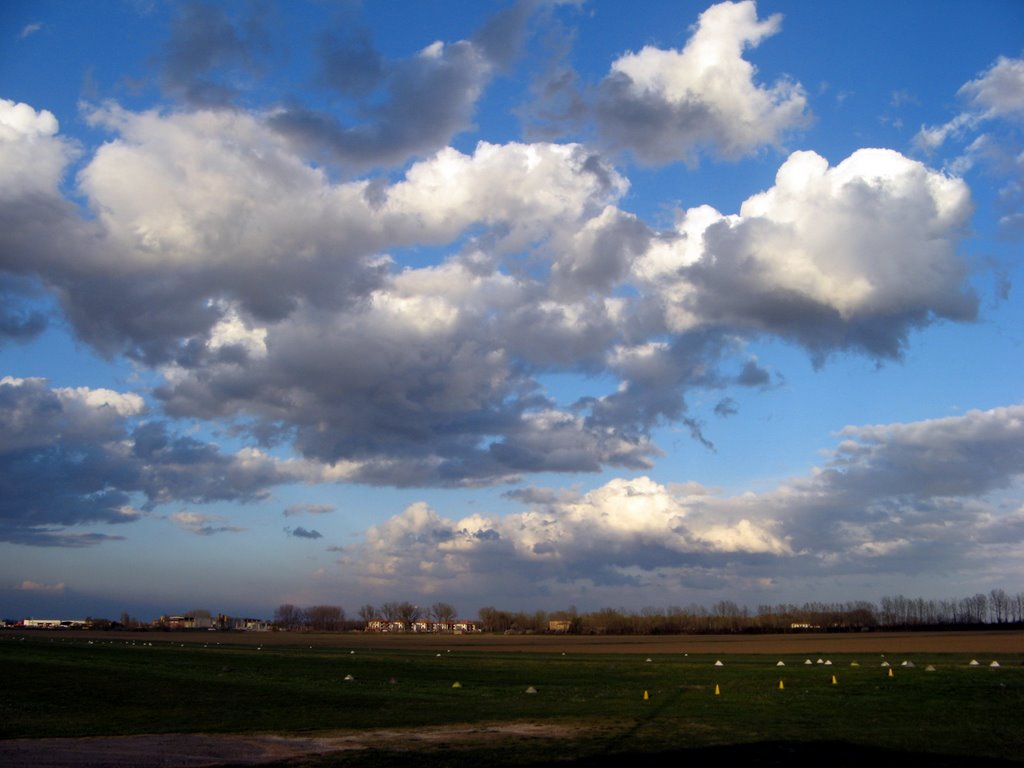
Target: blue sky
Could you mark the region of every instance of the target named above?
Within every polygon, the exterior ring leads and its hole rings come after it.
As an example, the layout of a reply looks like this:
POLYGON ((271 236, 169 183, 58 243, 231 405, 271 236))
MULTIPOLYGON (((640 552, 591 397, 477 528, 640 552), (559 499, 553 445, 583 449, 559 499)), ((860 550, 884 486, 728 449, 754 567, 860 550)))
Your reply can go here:
POLYGON ((197 608, 269 616, 277 605, 448 601, 469 617, 480 607, 543 608, 869 600, 896 593, 942 599, 1021 585, 1024 542, 1021 251, 1024 234, 1024 6, 1016 2, 740 3, 174 3, 110 0, 97 3, 11 2, 0 13, 0 614, 151 615, 197 608))

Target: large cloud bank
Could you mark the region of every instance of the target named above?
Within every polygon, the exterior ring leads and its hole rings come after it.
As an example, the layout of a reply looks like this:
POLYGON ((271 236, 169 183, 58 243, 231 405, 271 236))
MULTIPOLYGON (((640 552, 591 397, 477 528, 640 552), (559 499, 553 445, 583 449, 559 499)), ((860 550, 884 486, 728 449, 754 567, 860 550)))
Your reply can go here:
MULTIPOLYGON (((283 434, 306 456, 346 466, 349 478, 396 484, 491 482, 538 470, 589 471, 606 464, 639 468, 650 462, 649 428, 662 421, 684 418, 686 388, 714 384, 725 337, 768 333, 794 339, 821 361, 834 351, 852 349, 880 358, 899 357, 910 330, 940 318, 971 319, 977 308, 957 246, 972 208, 966 185, 891 150, 861 150, 834 167, 812 152, 793 153, 781 167, 773 187, 748 199, 736 214, 724 215, 705 206, 680 213, 674 231, 656 232, 617 205, 629 184, 617 171, 579 144, 479 144, 471 155, 448 148, 410 166, 398 181, 331 181, 256 115, 219 111, 133 113, 108 104, 89 112, 91 121, 115 133, 79 171, 76 184, 96 216, 85 220, 61 197, 58 170, 9 193, 4 265, 13 277, 30 276, 53 287, 79 335, 105 353, 120 353, 161 370, 167 383, 156 392, 171 415, 248 420, 260 435, 283 434), (619 379, 618 388, 567 404, 551 401, 538 382, 543 373, 602 372, 619 379), (435 265, 401 267, 389 252, 417 246, 450 249, 435 265), (15 214, 26 206, 46 206, 47 223, 15 214)), ((4 135, 2 163, 15 174, 28 173, 26 144, 66 162, 69 152, 47 114, 16 104, 23 128, 4 135)))
MULTIPOLYGON (((674 231, 655 231, 618 205, 629 184, 615 169, 579 144, 478 144, 471 155, 448 148, 410 166, 398 180, 334 181, 308 162, 259 116, 225 111, 133 113, 109 104, 90 111, 89 119, 115 134, 78 171, 77 187, 96 216, 83 219, 60 194, 60 170, 9 196, 4 267, 15 277, 30 276, 52 287, 80 337, 107 354, 121 353, 163 373, 165 384, 155 392, 171 415, 245 420, 258 436, 281 435, 308 457, 338 464, 349 479, 395 484, 451 484, 506 480, 532 471, 593 471, 604 465, 643 468, 657 449, 647 439, 652 425, 685 418, 685 390, 720 383, 716 364, 735 337, 775 334, 803 344, 818 361, 848 348, 882 359, 900 356, 910 331, 940 318, 971 320, 977 307, 957 245, 972 209, 966 185, 891 150, 861 150, 833 167, 813 152, 795 152, 781 166, 774 186, 748 199, 734 215, 702 207, 679 213, 674 231), (564 404, 550 399, 539 382, 545 373, 600 373, 617 378, 617 388, 564 404), (449 251, 431 266, 404 266, 391 252, 426 246, 449 251), (16 215, 27 206, 45 206, 49 221, 16 215)), ((25 144, 39 145, 65 162, 69 152, 46 114, 18 104, 25 129, 5 135, 3 167, 27 174, 25 144)))
MULTIPOLYGON (((109 534, 79 533, 73 529, 83 524, 132 522, 158 505, 170 501, 246 501, 261 497, 275 484, 303 479, 305 474, 295 465, 283 464, 253 449, 231 454, 191 437, 171 434, 163 421, 145 419, 145 406, 141 396, 104 389, 49 387, 44 380, 3 377, 0 386, 0 541, 47 546, 84 546, 113 537, 109 534), (137 497, 144 500, 140 507, 133 506, 137 497)), ((199 518, 178 518, 178 522, 196 523, 199 518)))
MULTIPOLYGON (((722 3, 705 10, 681 50, 646 48, 618 57, 593 92, 594 136, 452 145, 470 127, 482 93, 515 58, 544 4, 523 2, 501 12, 516 34, 502 36, 497 16, 470 39, 434 42, 404 59, 387 58, 358 27, 318 38, 316 79, 345 103, 332 113, 291 98, 255 106, 244 98, 245 78, 258 70, 259 23, 243 30, 223 12, 194 6, 182 10, 164 53, 161 84, 178 102, 143 110, 106 100, 84 105, 81 117, 105 140, 88 148, 67 137, 47 105, 0 100, 0 343, 30 340, 46 329, 45 297, 76 338, 103 356, 128 360, 158 382, 145 396, 5 377, 0 385, 0 533, 11 542, 72 545, 91 542, 73 526, 127 522, 159 506, 259 499, 278 483, 325 480, 395 486, 471 486, 517 481, 534 474, 650 470, 660 450, 653 437, 659 426, 680 424, 705 441, 686 404, 693 391, 765 385, 769 374, 743 351, 748 341, 767 336, 800 345, 819 366, 841 352, 881 361, 900 359, 916 330, 940 321, 972 321, 979 311, 963 247, 973 208, 964 180, 892 149, 863 148, 844 158, 797 150, 779 157, 775 181, 728 212, 696 203, 659 229, 631 211, 625 156, 650 166, 778 151, 809 116, 806 93, 794 80, 761 83, 747 55, 782 29, 780 16, 759 20, 754 2, 722 3), (177 431, 174 418, 223 426, 251 446, 235 452, 177 431), (568 396, 548 382, 570 376, 579 390, 568 396), (295 452, 292 461, 273 458, 272 448, 295 452)), ((670 488, 646 478, 614 480, 587 494, 533 501, 520 516, 451 521, 421 504, 370 531, 364 553, 382 580, 405 574, 409 562, 429 564, 434 573, 475 572, 485 560, 555 581, 583 571, 596 583, 685 567, 694 581, 725 562, 756 575, 759 562, 840 556, 823 520, 826 507, 873 555, 896 550, 908 535, 856 512, 899 503, 913 493, 943 500, 993 492, 1019 473, 1019 452, 993 457, 980 474, 973 490, 948 451, 934 479, 914 463, 912 431, 938 435, 942 425, 853 429, 823 472, 752 500, 670 488), (845 486, 856 477, 875 494, 863 499, 845 486), (930 481, 955 484, 945 495, 922 492, 930 481), (918 485, 882 491, 913 470, 918 485), (417 560, 396 555, 403 546, 424 549, 417 560)), ((1020 61, 1002 60, 962 92, 976 121, 1019 118, 1020 61)), ((180 510, 171 521, 197 535, 239 530, 207 512, 180 510)), ((996 417, 973 414, 948 425, 965 446, 972 425, 991 438, 996 417)), ((983 516, 952 503, 965 521, 983 516)))
POLYGON ((559 594, 614 596, 622 586, 640 586, 669 600, 703 588, 750 594, 790 578, 826 577, 854 573, 917 575, 942 562, 946 569, 1010 567, 1024 535, 1024 511, 1008 492, 1018 487, 1024 472, 1024 405, 916 423, 846 427, 825 464, 770 491, 729 496, 696 484, 669 487, 643 477, 613 480, 586 494, 532 488, 514 495, 528 510, 499 518, 475 515, 454 521, 420 502, 367 532, 365 544, 346 549, 348 576, 385 592, 414 581, 426 592, 456 593, 465 583, 510 600, 528 584, 557 588, 559 594))

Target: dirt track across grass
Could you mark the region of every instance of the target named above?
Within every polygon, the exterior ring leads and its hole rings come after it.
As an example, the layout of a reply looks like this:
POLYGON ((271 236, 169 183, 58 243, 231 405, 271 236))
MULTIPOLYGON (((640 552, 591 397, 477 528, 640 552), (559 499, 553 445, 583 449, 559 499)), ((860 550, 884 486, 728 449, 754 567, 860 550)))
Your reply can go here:
POLYGON ((114 737, 27 739, 0 741, 0 765, 38 768, 208 768, 212 766, 255 766, 294 759, 384 748, 394 749, 397 743, 410 751, 425 751, 437 746, 462 748, 499 742, 505 744, 524 739, 563 739, 571 735, 577 738, 583 730, 563 725, 528 723, 499 723, 407 729, 387 729, 313 736, 259 735, 160 734, 114 737))
MULTIPOLYGON (((424 756, 437 749, 445 756, 437 765, 449 765, 458 750, 499 746, 511 752, 528 740, 546 740, 555 755, 566 740, 579 737, 584 730, 543 724, 518 723, 434 728, 400 729, 314 736, 166 734, 121 737, 0 741, 0 764, 28 768, 247 768, 271 764, 275 766, 346 766, 346 758, 382 749, 393 755, 385 765, 427 765, 424 756), (395 745, 403 757, 394 758, 395 745)), ((767 768, 815 768, 825 764, 833 768, 861 768, 866 764, 897 764, 904 768, 957 768, 965 764, 977 768, 1012 768, 1020 763, 1001 759, 937 754, 918 754, 854 744, 823 741, 802 743, 770 742, 702 747, 655 754, 599 754, 579 759, 563 758, 532 764, 585 768, 620 768, 624 763, 637 762, 646 765, 740 765, 767 768)))

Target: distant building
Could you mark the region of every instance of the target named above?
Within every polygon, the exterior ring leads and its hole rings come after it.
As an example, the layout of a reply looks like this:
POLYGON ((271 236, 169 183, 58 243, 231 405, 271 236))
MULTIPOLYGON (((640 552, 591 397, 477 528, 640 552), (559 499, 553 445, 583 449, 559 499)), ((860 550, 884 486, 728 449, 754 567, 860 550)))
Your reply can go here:
POLYGON ((270 631, 272 627, 271 622, 259 619, 249 618, 234 618, 232 625, 232 629, 241 631, 260 632, 266 632, 270 631))
POLYGON ((472 633, 480 630, 477 622, 469 620, 453 620, 441 622, 428 620, 417 620, 407 623, 400 620, 391 620, 378 618, 367 621, 365 632, 394 633, 410 632, 415 633, 438 633, 457 634, 472 633))
POLYGON ((161 617, 153 624, 162 629, 179 630, 213 629, 213 619, 209 616, 181 615, 166 615, 161 617))
POLYGON ((399 620, 373 619, 367 622, 366 631, 373 632, 406 632, 406 626, 404 622, 399 620))
POLYGON ((85 620, 40 619, 24 619, 20 624, 22 627, 32 629, 57 629, 84 628, 86 624, 85 620))

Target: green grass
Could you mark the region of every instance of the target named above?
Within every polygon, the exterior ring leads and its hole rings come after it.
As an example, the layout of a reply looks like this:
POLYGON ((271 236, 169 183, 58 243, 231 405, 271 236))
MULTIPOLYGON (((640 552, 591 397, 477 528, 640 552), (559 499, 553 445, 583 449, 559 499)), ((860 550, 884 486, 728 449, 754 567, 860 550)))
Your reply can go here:
MULTIPOLYGON (((969 668, 963 655, 914 655, 915 668, 894 667, 892 679, 874 656, 851 668, 852 656, 832 657, 833 666, 803 665, 803 658, 786 658, 787 667, 775 667, 776 656, 724 656, 725 667, 714 667, 715 656, 654 655, 648 663, 644 656, 460 651, 437 656, 435 651, 265 647, 168 643, 157 639, 150 645, 8 636, 0 639, 0 671, 4 683, 0 706, 0 738, 119 735, 146 733, 312 733, 336 730, 518 721, 579 724, 581 737, 559 746, 558 757, 617 753, 652 754, 719 745, 828 742, 922 754, 1024 759, 1024 672, 1019 659, 1006 659, 1002 668, 969 668), (539 693, 524 693, 531 684, 539 693)), ((511 753, 478 755, 485 764, 524 764, 550 756, 551 744, 533 744, 511 753)), ((385 754, 349 756, 345 765, 390 765, 385 754)), ((446 763, 442 750, 431 757, 395 756, 396 764, 446 763)), ((332 765, 326 757, 308 764, 332 765)))

